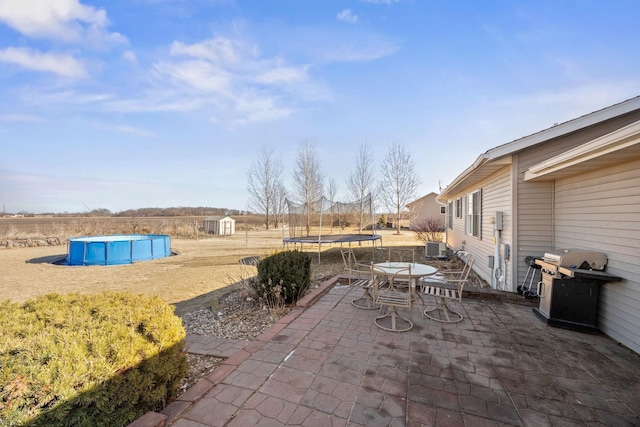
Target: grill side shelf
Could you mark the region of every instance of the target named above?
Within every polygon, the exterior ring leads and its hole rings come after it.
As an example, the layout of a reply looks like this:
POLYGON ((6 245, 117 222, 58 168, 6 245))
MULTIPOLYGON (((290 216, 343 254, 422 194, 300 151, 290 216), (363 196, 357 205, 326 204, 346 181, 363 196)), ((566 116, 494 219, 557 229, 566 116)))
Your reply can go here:
POLYGON ((585 278, 605 282, 618 282, 623 280, 621 277, 609 274, 601 271, 593 270, 582 269, 567 267, 558 267, 558 271, 562 274, 566 276, 573 277, 585 278))

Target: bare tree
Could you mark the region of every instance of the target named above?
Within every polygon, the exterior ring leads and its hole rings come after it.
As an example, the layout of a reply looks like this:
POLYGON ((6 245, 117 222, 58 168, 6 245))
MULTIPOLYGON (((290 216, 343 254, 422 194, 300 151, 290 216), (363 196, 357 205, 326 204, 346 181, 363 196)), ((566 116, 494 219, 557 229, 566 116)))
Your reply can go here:
POLYGON ((323 194, 323 182, 324 178, 321 171, 321 167, 315 147, 311 141, 307 139, 299 145, 293 179, 294 195, 299 203, 307 205, 306 222, 306 229, 307 235, 309 235, 312 215, 311 209, 313 202, 318 200, 323 194))
POLYGON ((349 193, 355 200, 359 200, 360 204, 358 213, 359 217, 358 223, 359 231, 361 234, 367 212, 365 212, 364 198, 371 193, 375 178, 374 166, 373 162, 374 158, 373 153, 369 145, 365 142, 360 146, 356 162, 355 168, 351 173, 347 181, 347 185, 349 193))
POLYGON ((278 159, 274 157, 273 150, 264 146, 258 156, 251 165, 247 175, 248 182, 249 202, 248 202, 250 209, 265 215, 265 226, 268 230, 271 217, 276 214, 277 192, 279 186, 281 186, 281 177, 283 169, 283 165, 278 159))
POLYGON ((378 194, 383 205, 388 209, 389 213, 395 213, 396 219, 397 234, 400 234, 400 226, 401 210, 411 201, 415 198, 420 180, 415 170, 414 163, 406 149, 398 143, 394 143, 390 147, 381 167, 381 178, 379 182, 378 194))
MULTIPOLYGON (((286 202, 287 193, 285 188, 281 181, 279 182, 276 187, 274 195, 274 227, 278 228, 280 219, 284 213, 286 202)), ((282 225, 284 228, 284 220, 282 225)))

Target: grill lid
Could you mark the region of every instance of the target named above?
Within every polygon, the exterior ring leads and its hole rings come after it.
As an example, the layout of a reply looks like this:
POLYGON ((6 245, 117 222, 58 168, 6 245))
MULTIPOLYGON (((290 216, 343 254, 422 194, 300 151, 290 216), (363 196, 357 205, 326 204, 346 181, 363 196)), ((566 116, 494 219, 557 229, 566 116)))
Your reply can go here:
POLYGON ((607 258, 605 254, 598 252, 579 249, 566 249, 551 253, 545 253, 543 257, 544 261, 554 264, 559 267, 569 267, 583 269, 604 270, 607 263, 607 258))

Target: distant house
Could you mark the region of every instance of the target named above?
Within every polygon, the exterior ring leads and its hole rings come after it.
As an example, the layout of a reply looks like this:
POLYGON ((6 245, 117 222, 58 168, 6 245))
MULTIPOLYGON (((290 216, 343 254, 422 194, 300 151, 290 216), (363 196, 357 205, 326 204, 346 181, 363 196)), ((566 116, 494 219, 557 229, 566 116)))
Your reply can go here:
POLYGON ((235 220, 228 216, 214 216, 205 218, 203 222, 203 229, 205 233, 217 235, 231 235, 235 233, 235 220))
POLYGON ((439 203, 436 199, 439 194, 432 192, 408 204, 407 207, 411 212, 411 220, 409 226, 410 230, 414 230, 426 221, 430 219, 438 221, 440 227, 444 229, 446 217, 446 205, 439 203))
POLYGON ((454 250, 463 249, 476 257, 474 269, 478 275, 498 289, 514 292, 522 282, 528 268, 525 256, 541 256, 546 252, 572 248, 602 252, 608 257, 607 272, 624 279, 620 282, 611 282, 600 286, 598 328, 610 336, 640 354, 640 96, 488 150, 479 156, 477 160, 450 183, 438 197, 439 202, 447 204, 446 244, 454 250))

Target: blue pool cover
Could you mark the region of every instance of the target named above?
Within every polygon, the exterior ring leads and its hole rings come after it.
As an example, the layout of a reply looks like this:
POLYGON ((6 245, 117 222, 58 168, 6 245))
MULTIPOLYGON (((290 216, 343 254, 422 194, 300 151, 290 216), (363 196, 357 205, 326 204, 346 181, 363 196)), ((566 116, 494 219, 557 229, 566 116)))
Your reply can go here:
POLYGON ((166 257, 171 255, 170 235, 111 235, 109 236, 94 236, 69 239, 68 246, 67 265, 79 266, 96 265, 120 265, 166 257))

